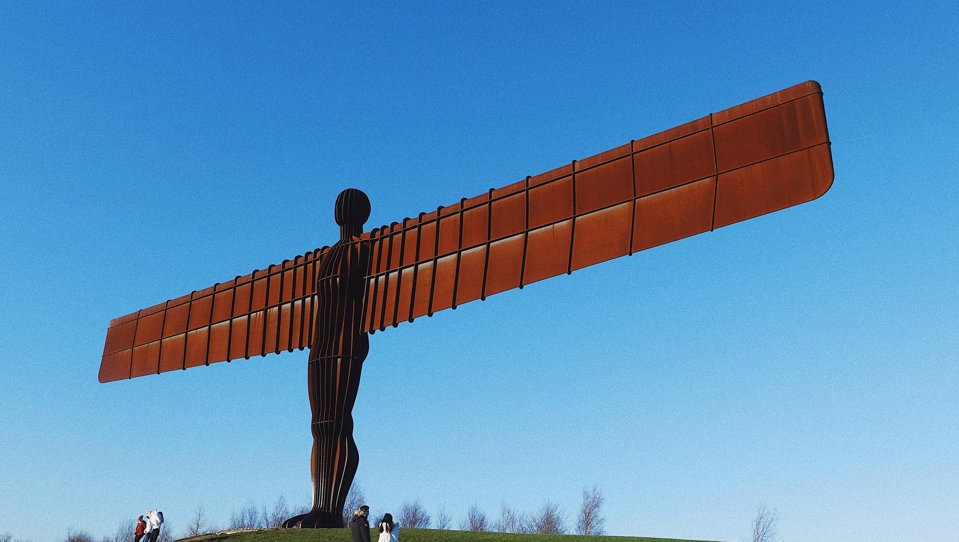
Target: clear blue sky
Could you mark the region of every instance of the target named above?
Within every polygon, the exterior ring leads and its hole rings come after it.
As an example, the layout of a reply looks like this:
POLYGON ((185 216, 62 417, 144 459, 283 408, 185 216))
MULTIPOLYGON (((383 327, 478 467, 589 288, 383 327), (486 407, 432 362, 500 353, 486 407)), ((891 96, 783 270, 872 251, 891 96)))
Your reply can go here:
POLYGON ((495 518, 503 502, 530 512, 550 498, 573 514, 584 485, 603 488, 608 533, 739 541, 761 502, 778 510, 781 540, 954 540, 959 529, 959 219, 959 43, 957 3, 754 3, 704 7, 699 3, 366 4, 346 8, 316 3, 26 3, 0 5, 0 453, 0 532, 36 542, 62 540, 71 526, 101 536, 150 507, 163 509, 173 530, 180 533, 197 505, 219 524, 247 503, 307 503, 310 491, 305 351, 102 385, 96 377, 108 320, 335 241, 331 202, 342 188, 353 185, 371 194, 371 227, 435 208, 811 78, 823 84, 836 173, 833 190, 812 203, 490 298, 373 336, 354 417, 361 459, 357 478, 376 516, 417 498, 434 514, 443 506, 457 524, 473 503, 495 518))

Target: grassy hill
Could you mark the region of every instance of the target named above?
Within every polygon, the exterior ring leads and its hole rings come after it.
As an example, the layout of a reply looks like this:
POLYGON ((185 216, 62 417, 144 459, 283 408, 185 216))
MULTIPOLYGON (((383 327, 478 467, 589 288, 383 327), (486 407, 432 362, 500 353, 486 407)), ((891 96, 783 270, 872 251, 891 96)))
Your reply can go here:
MULTIPOLYGON (((428 529, 402 529, 400 534, 401 542, 698 542, 684 540, 638 537, 562 535, 546 535, 455 531, 428 529)), ((350 532, 346 529, 264 529, 240 532, 225 532, 184 539, 183 542, 259 542, 350 542, 350 532)), ((378 533, 373 532, 371 538, 374 542, 377 538, 378 533)))

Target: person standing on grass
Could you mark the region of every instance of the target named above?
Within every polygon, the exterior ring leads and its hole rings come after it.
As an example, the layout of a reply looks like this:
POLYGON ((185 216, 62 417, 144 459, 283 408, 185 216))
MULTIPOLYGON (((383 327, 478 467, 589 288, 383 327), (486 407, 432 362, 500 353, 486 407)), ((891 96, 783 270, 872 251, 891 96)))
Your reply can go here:
POLYGON ((393 522, 393 518, 391 514, 387 513, 383 516, 378 528, 379 532, 379 537, 377 542, 399 542, 399 525, 393 522))
POLYGON ((368 518, 370 508, 366 505, 362 505, 354 514, 350 522, 352 542, 371 542, 370 528, 368 518))
POLYGON ((135 537, 134 542, 140 542, 140 540, 144 535, 146 526, 146 522, 142 515, 138 517, 135 530, 135 537))

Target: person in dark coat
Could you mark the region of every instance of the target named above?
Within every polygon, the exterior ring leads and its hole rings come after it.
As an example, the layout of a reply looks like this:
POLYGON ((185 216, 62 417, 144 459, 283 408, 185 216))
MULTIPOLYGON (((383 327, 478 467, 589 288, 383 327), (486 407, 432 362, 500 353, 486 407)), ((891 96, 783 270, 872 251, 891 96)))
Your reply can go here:
POLYGON ((368 518, 369 512, 369 507, 363 504, 354 514, 351 519, 350 524, 352 542, 371 542, 371 536, 368 518))

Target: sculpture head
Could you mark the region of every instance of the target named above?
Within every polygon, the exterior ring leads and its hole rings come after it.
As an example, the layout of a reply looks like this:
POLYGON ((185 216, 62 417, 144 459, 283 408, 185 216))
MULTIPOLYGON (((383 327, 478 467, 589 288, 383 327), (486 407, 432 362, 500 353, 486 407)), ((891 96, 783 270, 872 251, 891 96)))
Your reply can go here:
POLYGON ((341 228, 341 232, 346 232, 352 235, 358 235, 362 232, 362 228, 370 214, 371 208, 370 200, 365 193, 357 189, 349 188, 342 191, 336 199, 334 213, 336 222, 341 228))

